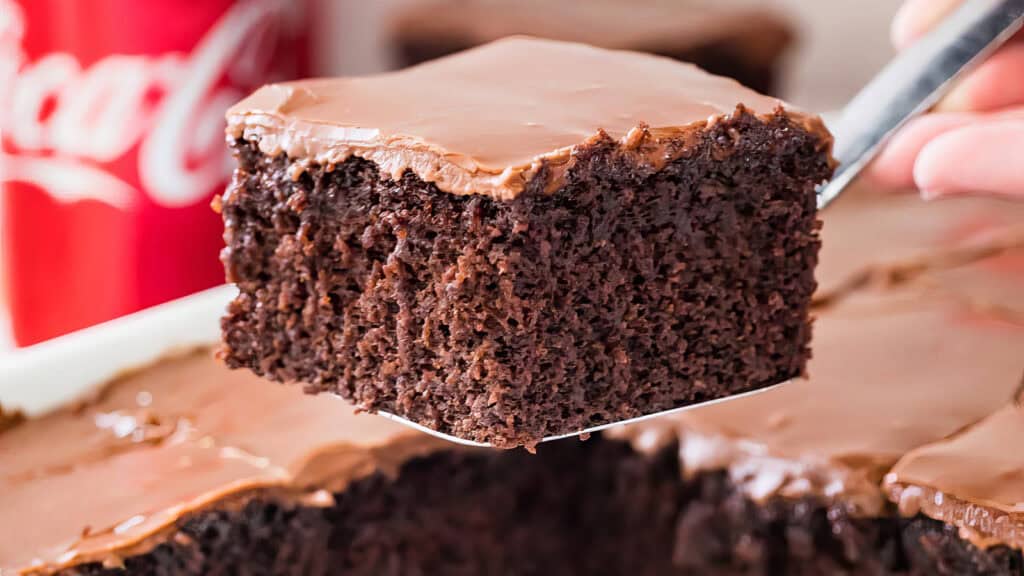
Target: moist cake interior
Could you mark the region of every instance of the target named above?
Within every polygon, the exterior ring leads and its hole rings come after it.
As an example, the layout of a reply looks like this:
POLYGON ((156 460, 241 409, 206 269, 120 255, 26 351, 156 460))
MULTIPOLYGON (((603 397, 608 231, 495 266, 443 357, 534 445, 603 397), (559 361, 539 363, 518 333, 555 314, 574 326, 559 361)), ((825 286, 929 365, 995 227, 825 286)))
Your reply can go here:
POLYGON ((532 445, 542 438, 765 387, 801 375, 809 355, 810 323, 808 312, 819 245, 815 187, 831 175, 830 138, 819 119, 688 65, 649 55, 514 37, 410 69, 372 77, 305 81, 265 87, 230 110, 228 135, 239 165, 221 205, 226 227, 225 268, 240 292, 223 321, 225 361, 273 380, 304 383, 307 391, 338 394, 367 410, 384 410, 448 434, 501 447, 532 445), (533 70, 511 80, 504 70, 533 70))

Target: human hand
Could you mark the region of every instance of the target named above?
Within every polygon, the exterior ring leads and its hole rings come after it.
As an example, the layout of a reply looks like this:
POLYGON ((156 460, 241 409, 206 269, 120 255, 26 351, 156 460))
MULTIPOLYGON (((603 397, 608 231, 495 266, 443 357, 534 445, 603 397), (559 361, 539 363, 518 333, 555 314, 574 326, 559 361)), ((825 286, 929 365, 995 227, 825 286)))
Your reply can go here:
MULTIPOLYGON (((999 51, 970 74, 930 113, 913 120, 890 141, 868 171, 869 178, 887 186, 919 189, 926 199, 949 195, 978 193, 1011 195, 1024 199, 1024 32, 1012 39, 999 51)), ((892 33, 894 43, 898 49, 906 48, 955 9, 964 0, 906 0, 893 22, 892 33)))

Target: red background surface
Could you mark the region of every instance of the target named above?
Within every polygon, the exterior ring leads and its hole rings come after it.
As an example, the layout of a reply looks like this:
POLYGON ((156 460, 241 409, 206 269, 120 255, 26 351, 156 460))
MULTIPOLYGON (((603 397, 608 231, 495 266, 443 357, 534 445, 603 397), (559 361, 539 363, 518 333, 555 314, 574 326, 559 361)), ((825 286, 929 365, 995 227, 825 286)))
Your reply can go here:
MULTIPOLYGON (((13 331, 18 345, 27 345, 222 283, 225 277, 217 255, 223 243, 221 218, 208 207, 211 197, 222 190, 222 184, 208 191, 199 202, 177 209, 159 205, 143 192, 127 211, 96 200, 59 201, 34 185, 15 182, 3 186, 3 256, 13 331)), ((26 27, 22 45, 30 63, 51 51, 73 54, 84 69, 110 54, 139 54, 188 53, 236 0, 17 0, 24 10, 26 27)), ((291 76, 301 73, 308 60, 305 37, 275 50, 279 68, 291 76)), ((141 191, 136 147, 103 167, 141 191)), ((9 139, 4 138, 4 150, 17 153, 9 139)), ((240 92, 247 92, 255 86, 239 86, 240 92)), ((227 154, 222 146, 214 154, 227 154)))

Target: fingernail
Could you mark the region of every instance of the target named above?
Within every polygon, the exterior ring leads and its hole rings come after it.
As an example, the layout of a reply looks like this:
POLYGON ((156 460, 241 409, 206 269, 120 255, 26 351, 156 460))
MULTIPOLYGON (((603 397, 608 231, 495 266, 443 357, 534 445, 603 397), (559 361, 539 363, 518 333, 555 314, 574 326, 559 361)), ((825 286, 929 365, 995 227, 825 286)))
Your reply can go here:
POLYGON ((933 110, 937 112, 968 112, 972 110, 972 95, 967 89, 960 86, 956 86, 948 93, 935 105, 933 110))
POLYGON ((942 197, 948 195, 949 191, 939 188, 931 188, 927 189, 921 189, 920 194, 923 200, 928 201, 934 200, 942 197))

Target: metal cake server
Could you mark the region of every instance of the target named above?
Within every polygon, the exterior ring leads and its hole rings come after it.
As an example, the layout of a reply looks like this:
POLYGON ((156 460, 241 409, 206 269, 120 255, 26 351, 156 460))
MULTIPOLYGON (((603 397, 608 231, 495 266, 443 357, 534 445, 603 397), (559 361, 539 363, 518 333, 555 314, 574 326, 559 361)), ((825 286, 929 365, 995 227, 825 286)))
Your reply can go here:
POLYGON ((932 107, 945 95, 959 76, 987 57, 1024 26, 1024 0, 966 0, 963 4, 934 30, 890 62, 874 79, 857 94, 843 110, 839 120, 830 127, 836 139, 834 155, 840 164, 832 180, 819 190, 818 207, 823 208, 837 198, 869 163, 889 137, 909 120, 932 107))
MULTIPOLYGON (((818 208, 822 209, 836 199, 874 157, 886 140, 909 120, 932 107, 945 95, 958 77, 984 59, 1024 26, 1024 0, 965 0, 963 4, 934 30, 890 62, 844 109, 839 120, 830 127, 836 139, 834 155, 840 164, 832 180, 818 190, 818 208)), ((782 383, 745 393, 616 422, 608 423, 569 433, 543 438, 543 442, 588 434, 615 426, 637 422, 762 393, 787 383, 782 383)), ((432 435, 458 444, 486 447, 490 445, 448 435, 386 412, 378 412, 383 416, 432 435)))

